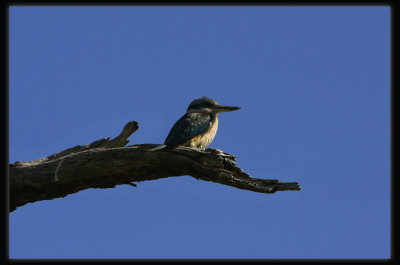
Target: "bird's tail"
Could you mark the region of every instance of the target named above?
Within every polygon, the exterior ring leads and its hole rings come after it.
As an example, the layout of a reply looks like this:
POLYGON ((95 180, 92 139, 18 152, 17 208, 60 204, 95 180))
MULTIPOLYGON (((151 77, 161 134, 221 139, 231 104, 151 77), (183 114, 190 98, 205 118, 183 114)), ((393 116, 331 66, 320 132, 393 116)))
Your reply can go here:
POLYGON ((147 150, 150 151, 154 151, 162 149, 166 147, 166 145, 164 144, 160 145, 159 145, 154 148, 147 150))

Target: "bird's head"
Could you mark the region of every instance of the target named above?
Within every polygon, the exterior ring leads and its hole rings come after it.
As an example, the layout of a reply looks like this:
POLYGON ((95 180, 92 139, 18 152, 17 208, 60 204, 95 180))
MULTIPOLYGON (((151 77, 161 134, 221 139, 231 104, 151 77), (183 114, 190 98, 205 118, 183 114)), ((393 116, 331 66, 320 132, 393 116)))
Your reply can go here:
POLYGON ((221 105, 216 102, 216 101, 211 99, 207 97, 201 97, 203 98, 196 99, 191 102, 188 107, 187 112, 206 112, 215 113, 232 111, 240 109, 240 107, 232 106, 221 105))

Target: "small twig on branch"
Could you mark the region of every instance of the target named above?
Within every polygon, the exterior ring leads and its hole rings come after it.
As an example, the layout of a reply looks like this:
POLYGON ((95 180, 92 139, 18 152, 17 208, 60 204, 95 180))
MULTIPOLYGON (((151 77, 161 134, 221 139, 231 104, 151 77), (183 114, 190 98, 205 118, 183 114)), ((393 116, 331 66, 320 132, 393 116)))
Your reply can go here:
POLYGON ((277 191, 294 190, 299 191, 300 187, 297 182, 284 183, 273 179, 261 179, 253 178, 235 165, 235 156, 216 149, 201 150, 184 147, 179 147, 171 149, 161 149, 153 152, 149 151, 158 145, 152 144, 133 145, 124 147, 128 142, 127 138, 139 128, 137 122, 131 121, 124 128, 120 135, 113 139, 104 138, 87 145, 74 147, 48 157, 29 162, 17 162, 10 165, 10 212, 27 203, 63 197, 88 188, 111 188, 117 185, 126 184, 137 187, 133 182, 178 176, 189 175, 197 179, 214 182, 246 190, 264 193, 273 193, 277 191))

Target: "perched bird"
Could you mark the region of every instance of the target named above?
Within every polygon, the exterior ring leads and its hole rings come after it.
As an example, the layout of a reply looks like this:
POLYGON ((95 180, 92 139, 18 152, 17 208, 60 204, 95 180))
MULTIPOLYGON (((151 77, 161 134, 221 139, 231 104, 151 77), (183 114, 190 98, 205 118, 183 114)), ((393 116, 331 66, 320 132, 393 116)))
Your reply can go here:
POLYGON ((167 147, 181 146, 204 149, 206 147, 212 142, 216 134, 218 126, 218 120, 217 115, 221 112, 226 112, 240 109, 239 107, 220 105, 214 100, 206 97, 193 100, 189 105, 187 111, 173 126, 163 144, 151 150, 152 151, 167 147))

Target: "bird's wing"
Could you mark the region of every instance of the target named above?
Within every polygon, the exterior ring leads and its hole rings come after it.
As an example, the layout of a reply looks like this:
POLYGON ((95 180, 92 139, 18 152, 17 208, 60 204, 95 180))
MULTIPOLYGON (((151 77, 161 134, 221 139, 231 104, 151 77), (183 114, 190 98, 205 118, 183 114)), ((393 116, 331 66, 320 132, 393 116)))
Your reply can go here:
POLYGON ((170 131, 164 143, 165 145, 170 146, 176 146, 181 144, 191 139, 200 134, 204 133, 210 126, 211 120, 211 116, 203 113, 188 113, 179 119, 174 125, 170 131))

